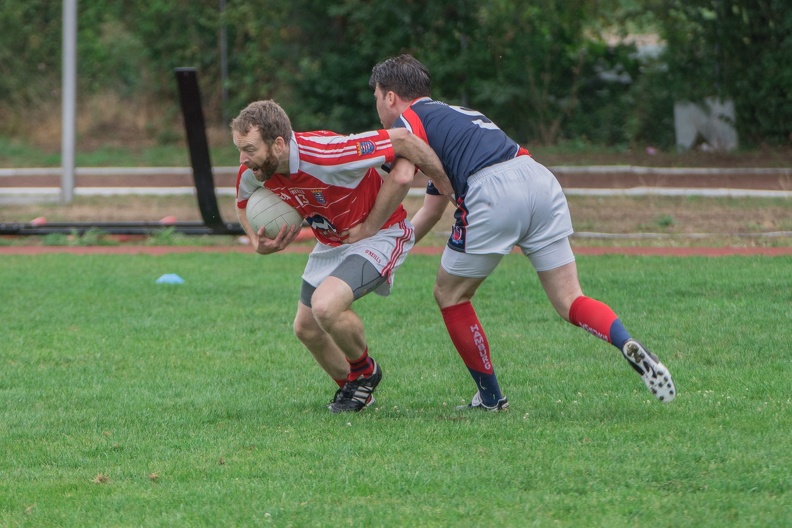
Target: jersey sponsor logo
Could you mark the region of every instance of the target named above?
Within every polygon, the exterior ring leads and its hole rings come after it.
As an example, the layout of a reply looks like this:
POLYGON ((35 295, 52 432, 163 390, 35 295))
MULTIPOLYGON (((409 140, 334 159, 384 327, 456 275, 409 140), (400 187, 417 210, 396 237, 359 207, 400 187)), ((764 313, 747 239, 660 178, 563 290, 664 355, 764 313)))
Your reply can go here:
POLYGON ((311 192, 316 200, 320 205, 324 205, 327 203, 326 198, 322 190, 312 190, 311 192))
POLYGON ((335 232, 335 228, 331 222, 326 218, 320 215, 316 214, 306 218, 306 220, 312 228, 323 232, 328 231, 335 232))
POLYGON ((339 235, 334 225, 326 218, 318 214, 316 214, 306 218, 306 220, 309 225, 316 233, 321 235, 334 242, 343 242, 343 239, 339 235))
POLYGON ((371 141, 361 141, 356 143, 357 151, 358 155, 361 156, 368 155, 374 152, 376 148, 375 144, 371 141))

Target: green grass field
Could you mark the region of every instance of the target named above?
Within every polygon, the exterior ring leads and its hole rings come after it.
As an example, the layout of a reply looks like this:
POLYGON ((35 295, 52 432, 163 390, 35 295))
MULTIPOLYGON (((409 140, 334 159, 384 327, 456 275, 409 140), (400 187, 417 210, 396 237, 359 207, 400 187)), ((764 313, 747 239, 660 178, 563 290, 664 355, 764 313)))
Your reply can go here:
POLYGON ((430 292, 439 257, 411 255, 398 274, 391 298, 367 297, 355 304, 365 323, 371 352, 384 368, 375 408, 356 415, 331 415, 324 406, 336 389, 293 336, 291 327, 305 255, 287 254, 265 257, 247 254, 195 253, 160 256, 65 255, 3 256, 0 265, 2 340, 0 347, 0 526, 348 526, 777 527, 792 525, 792 361, 792 259, 785 257, 676 258, 607 256, 577 258, 585 293, 609 302, 635 336, 657 353, 674 375, 679 394, 671 405, 655 401, 615 348, 560 320, 550 307, 529 264, 510 254, 480 291, 475 303, 492 347, 495 367, 512 409, 507 413, 457 412, 453 407, 470 399, 475 388, 449 340, 430 292), (154 283, 161 274, 178 273, 186 282, 180 286, 154 283))

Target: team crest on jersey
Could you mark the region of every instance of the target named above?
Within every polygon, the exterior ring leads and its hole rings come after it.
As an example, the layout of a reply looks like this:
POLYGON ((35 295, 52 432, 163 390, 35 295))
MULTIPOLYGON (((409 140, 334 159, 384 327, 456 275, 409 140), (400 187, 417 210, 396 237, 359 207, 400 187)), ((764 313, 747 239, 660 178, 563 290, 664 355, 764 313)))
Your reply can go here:
POLYGON ((465 247, 466 239, 466 229, 463 227, 455 224, 452 228, 451 236, 449 237, 448 244, 449 247, 458 251, 464 251, 465 247))
POLYGON ((359 156, 367 155, 373 153, 376 149, 375 144, 371 141, 361 141, 357 143, 357 152, 359 156))
POLYGON ((312 190, 311 192, 313 195, 315 199, 320 205, 324 205, 327 203, 326 198, 322 190, 312 190))

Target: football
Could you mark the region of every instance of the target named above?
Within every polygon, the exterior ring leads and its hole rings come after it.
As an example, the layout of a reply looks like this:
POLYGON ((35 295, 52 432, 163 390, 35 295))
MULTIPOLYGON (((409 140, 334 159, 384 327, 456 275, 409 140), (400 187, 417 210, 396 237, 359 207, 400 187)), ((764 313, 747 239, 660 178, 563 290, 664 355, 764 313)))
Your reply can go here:
POLYGON ((303 219, 299 212, 285 202, 281 198, 266 187, 260 187, 249 197, 246 208, 247 219, 252 229, 257 233, 261 227, 265 227, 267 237, 275 239, 282 225, 302 225, 303 219))

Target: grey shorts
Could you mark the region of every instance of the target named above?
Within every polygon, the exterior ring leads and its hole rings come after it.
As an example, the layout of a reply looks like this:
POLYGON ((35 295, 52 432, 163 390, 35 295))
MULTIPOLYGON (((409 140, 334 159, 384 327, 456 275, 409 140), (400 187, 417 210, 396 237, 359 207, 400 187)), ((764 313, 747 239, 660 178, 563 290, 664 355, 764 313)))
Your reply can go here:
POLYGON ((387 228, 382 229, 374 235, 350 245, 344 245, 333 247, 318 243, 310 254, 302 276, 303 282, 300 300, 307 306, 311 306, 310 299, 315 289, 327 276, 334 276, 349 284, 352 289, 356 299, 372 291, 382 296, 389 296, 395 272, 405 260, 408 252, 414 245, 414 234, 412 225, 405 220, 387 228))
MULTIPOLYGON (((387 282, 387 278, 379 273, 375 266, 365 258, 359 255, 354 254, 347 257, 336 269, 331 272, 329 276, 337 277, 349 285, 353 292, 354 298, 356 300, 371 292, 376 290, 382 285, 387 282)), ((300 300, 306 307, 312 307, 311 299, 316 288, 303 279, 300 295, 300 300)))

